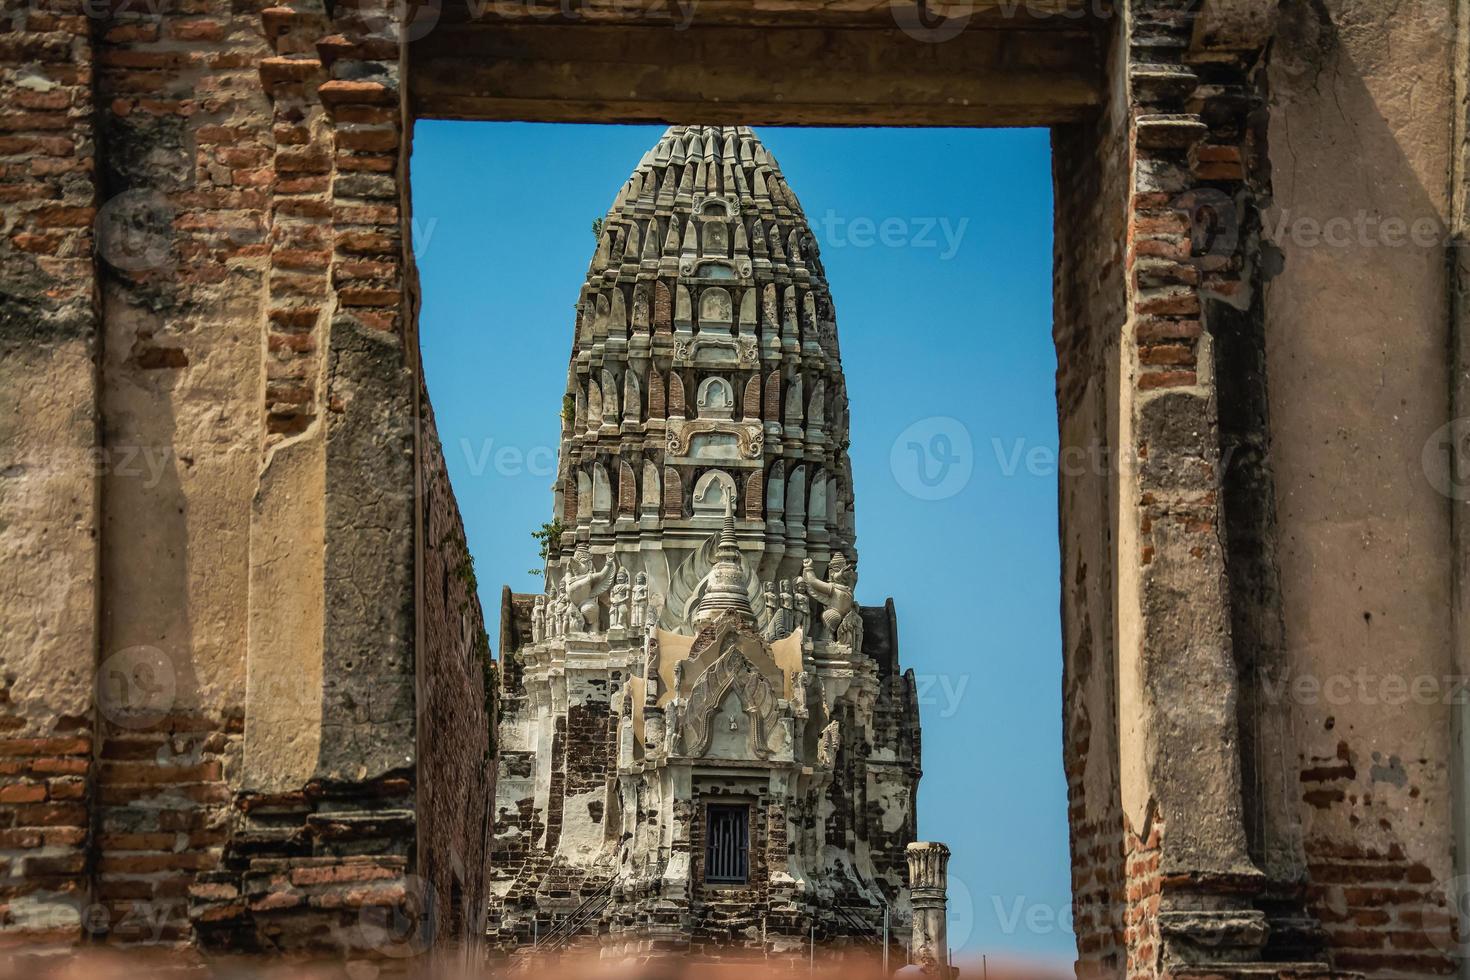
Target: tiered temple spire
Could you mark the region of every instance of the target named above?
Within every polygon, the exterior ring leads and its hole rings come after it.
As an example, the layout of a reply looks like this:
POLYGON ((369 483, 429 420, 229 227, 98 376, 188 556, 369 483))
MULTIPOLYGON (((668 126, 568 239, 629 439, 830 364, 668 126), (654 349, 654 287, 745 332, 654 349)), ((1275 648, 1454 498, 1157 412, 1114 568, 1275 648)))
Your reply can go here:
POLYGON ((719 527, 728 499, 736 511, 738 544, 758 578, 795 579, 803 558, 825 561, 835 549, 854 554, 846 400, 832 302, 814 238, 774 158, 748 127, 675 126, 669 129, 623 185, 601 225, 597 247, 579 298, 563 420, 561 463, 556 487, 558 519, 565 530, 552 552, 553 568, 580 543, 600 554, 658 553, 676 560, 646 568, 654 588, 668 589, 682 560, 719 527))
POLYGON ((851 926, 854 914, 878 927, 884 906, 904 907, 904 846, 913 840, 919 713, 912 675, 899 673, 892 609, 857 606, 846 397, 832 304, 815 240, 773 157, 747 127, 670 127, 623 185, 604 221, 578 303, 564 406, 555 510, 562 529, 549 552, 542 596, 513 596, 506 609, 491 929, 503 948, 524 947, 550 919, 595 922, 628 952, 731 941, 778 951, 851 926))

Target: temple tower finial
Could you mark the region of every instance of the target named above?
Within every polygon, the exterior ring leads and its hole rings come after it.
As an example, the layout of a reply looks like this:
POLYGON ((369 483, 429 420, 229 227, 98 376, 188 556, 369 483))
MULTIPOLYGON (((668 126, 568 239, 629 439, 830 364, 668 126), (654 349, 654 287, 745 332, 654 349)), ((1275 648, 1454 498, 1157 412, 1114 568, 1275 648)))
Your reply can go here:
POLYGON ((728 611, 735 611, 748 623, 752 623, 755 618, 749 595, 749 579, 745 570, 735 531, 734 497, 726 495, 725 512, 714 564, 705 582, 705 590, 699 601, 693 619, 697 627, 728 611))

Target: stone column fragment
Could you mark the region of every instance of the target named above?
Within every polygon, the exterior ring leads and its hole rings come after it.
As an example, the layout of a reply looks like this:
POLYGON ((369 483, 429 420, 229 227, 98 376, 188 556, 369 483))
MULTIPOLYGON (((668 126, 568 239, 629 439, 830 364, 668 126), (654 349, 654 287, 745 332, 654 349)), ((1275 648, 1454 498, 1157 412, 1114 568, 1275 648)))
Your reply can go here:
POLYGON ((949 971, 947 936, 947 866, 951 851, 945 844, 937 842, 914 842, 906 848, 913 915, 912 924, 911 959, 924 973, 948 979, 949 971))

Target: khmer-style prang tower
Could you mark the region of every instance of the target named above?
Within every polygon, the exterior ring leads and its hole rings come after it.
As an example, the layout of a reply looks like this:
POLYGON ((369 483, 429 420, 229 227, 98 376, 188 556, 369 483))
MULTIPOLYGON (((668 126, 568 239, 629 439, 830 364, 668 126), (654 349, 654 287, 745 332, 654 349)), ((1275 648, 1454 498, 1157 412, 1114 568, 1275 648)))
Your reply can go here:
POLYGON ((916 789, 920 774, 919 717, 912 674, 899 674, 894 607, 859 607, 846 397, 832 304, 812 233, 774 159, 748 127, 675 126, 646 154, 611 206, 579 300, 565 402, 554 510, 561 529, 551 544, 544 595, 508 595, 502 615, 502 693, 489 926, 492 942, 505 949, 595 941, 634 956, 651 949, 746 946, 778 955, 803 950, 814 928, 820 942, 878 933, 886 905, 896 926, 909 918, 905 848, 914 838, 916 789))

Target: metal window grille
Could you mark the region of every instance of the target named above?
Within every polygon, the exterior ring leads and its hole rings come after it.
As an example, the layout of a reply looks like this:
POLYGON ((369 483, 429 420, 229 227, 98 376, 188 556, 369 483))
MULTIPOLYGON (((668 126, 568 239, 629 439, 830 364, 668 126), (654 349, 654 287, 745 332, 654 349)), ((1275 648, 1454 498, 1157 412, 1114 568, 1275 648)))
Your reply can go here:
POLYGON ((707 835, 705 880, 711 883, 730 884, 745 884, 749 879, 749 810, 747 806, 709 805, 707 812, 707 835))

